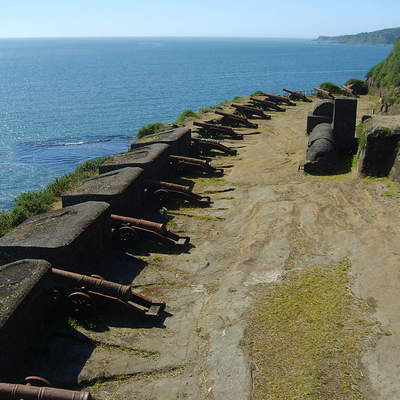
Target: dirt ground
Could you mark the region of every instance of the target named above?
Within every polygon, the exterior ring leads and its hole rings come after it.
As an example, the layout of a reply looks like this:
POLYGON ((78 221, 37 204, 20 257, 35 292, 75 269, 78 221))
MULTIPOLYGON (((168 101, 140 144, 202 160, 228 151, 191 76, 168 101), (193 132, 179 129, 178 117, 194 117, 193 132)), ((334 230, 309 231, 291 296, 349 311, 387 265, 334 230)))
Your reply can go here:
MULTIPOLYGON (((54 328, 48 345, 46 361, 36 362, 33 372, 47 376, 57 385, 91 390, 98 398, 156 400, 191 399, 251 399, 253 386, 252 361, 242 344, 247 316, 255 301, 260 287, 276 281, 287 271, 313 265, 324 266, 348 258, 352 264, 353 292, 372 307, 384 333, 362 358, 368 399, 400 399, 400 344, 399 293, 400 285, 398 240, 400 231, 400 219, 397 196, 387 196, 389 182, 385 180, 361 180, 353 173, 332 177, 314 177, 298 172, 298 166, 304 158, 307 140, 305 134, 306 116, 314 104, 299 103, 283 113, 274 112, 270 121, 259 120, 259 129, 237 129, 246 135, 243 141, 224 140, 225 144, 238 149, 238 157, 218 157, 213 162, 215 166, 227 166, 224 178, 196 179, 194 191, 210 194, 214 201, 212 208, 182 208, 171 211, 170 229, 190 235, 193 246, 187 253, 175 254, 160 251, 130 255, 115 255, 103 272, 104 276, 123 283, 132 283, 137 290, 167 302, 166 312, 161 321, 151 321, 115 306, 106 306, 103 319, 92 330, 73 325, 54 328)), ((371 112, 374 99, 365 97, 359 101, 358 117, 371 112)))

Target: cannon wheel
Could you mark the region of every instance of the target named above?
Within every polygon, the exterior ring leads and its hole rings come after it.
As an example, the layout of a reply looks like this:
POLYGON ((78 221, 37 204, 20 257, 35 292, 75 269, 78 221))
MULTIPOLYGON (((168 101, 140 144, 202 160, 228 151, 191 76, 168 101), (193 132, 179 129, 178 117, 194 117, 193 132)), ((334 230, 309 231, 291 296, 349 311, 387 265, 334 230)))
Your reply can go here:
POLYGON ((138 235, 137 231, 133 228, 129 226, 122 226, 114 231, 113 234, 113 238, 118 246, 122 248, 129 247, 127 248, 131 247, 132 242, 138 240, 138 235))
POLYGON ((82 292, 74 292, 69 294, 68 298, 72 312, 79 315, 86 315, 95 313, 96 309, 96 305, 94 301, 90 295, 86 293, 82 292))
POLYGON ((154 194, 161 205, 163 205, 167 204, 170 200, 170 196, 167 190, 159 189, 155 191, 154 194))
POLYGON ((30 386, 45 387, 50 387, 53 385, 48 380, 42 377, 38 376, 29 376, 25 378, 25 381, 26 385, 30 386))

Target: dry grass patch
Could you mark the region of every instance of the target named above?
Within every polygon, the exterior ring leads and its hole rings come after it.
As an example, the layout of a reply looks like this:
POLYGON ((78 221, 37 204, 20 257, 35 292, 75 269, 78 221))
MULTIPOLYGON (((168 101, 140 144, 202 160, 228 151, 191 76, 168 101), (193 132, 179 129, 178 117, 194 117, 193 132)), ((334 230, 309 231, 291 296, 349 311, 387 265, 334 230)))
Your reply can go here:
POLYGON ((322 268, 312 268, 287 274, 283 281, 268 287, 255 307, 250 317, 245 340, 255 365, 254 380, 254 399, 280 399, 284 400, 305 399, 347 399, 362 399, 360 384, 363 375, 359 361, 361 353, 366 346, 366 339, 371 338, 376 324, 366 320, 367 307, 351 295, 348 271, 351 263, 345 260, 337 264, 322 268))

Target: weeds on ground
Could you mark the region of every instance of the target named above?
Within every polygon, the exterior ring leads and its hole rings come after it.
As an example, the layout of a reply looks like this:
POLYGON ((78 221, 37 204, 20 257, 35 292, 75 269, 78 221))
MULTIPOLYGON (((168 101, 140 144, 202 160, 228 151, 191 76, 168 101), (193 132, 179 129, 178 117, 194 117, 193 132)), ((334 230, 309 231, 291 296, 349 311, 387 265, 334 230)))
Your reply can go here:
POLYGON ((347 259, 337 264, 322 268, 314 268, 289 273, 282 282, 268 287, 254 308, 249 320, 245 341, 250 350, 255 366, 254 399, 286 400, 291 399, 316 399, 320 400, 361 399, 360 382, 363 376, 359 363, 359 358, 376 325, 366 319, 367 306, 355 299, 350 291, 350 281, 348 273, 351 265, 347 259))

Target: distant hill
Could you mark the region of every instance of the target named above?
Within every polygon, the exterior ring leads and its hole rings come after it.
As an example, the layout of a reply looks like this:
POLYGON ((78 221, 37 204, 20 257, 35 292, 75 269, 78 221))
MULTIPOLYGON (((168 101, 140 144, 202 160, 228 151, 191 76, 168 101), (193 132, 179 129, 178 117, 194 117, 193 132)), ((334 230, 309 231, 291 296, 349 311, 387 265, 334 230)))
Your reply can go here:
POLYGON ((374 67, 368 72, 367 77, 370 85, 376 87, 380 88, 385 87, 387 88, 392 87, 400 87, 400 39, 396 41, 396 42, 392 52, 386 59, 374 67))
POLYGON ((365 32, 353 35, 333 36, 322 36, 318 37, 317 41, 333 43, 363 44, 391 44, 395 43, 396 39, 400 37, 400 28, 393 28, 389 29, 385 29, 372 32, 365 32))

